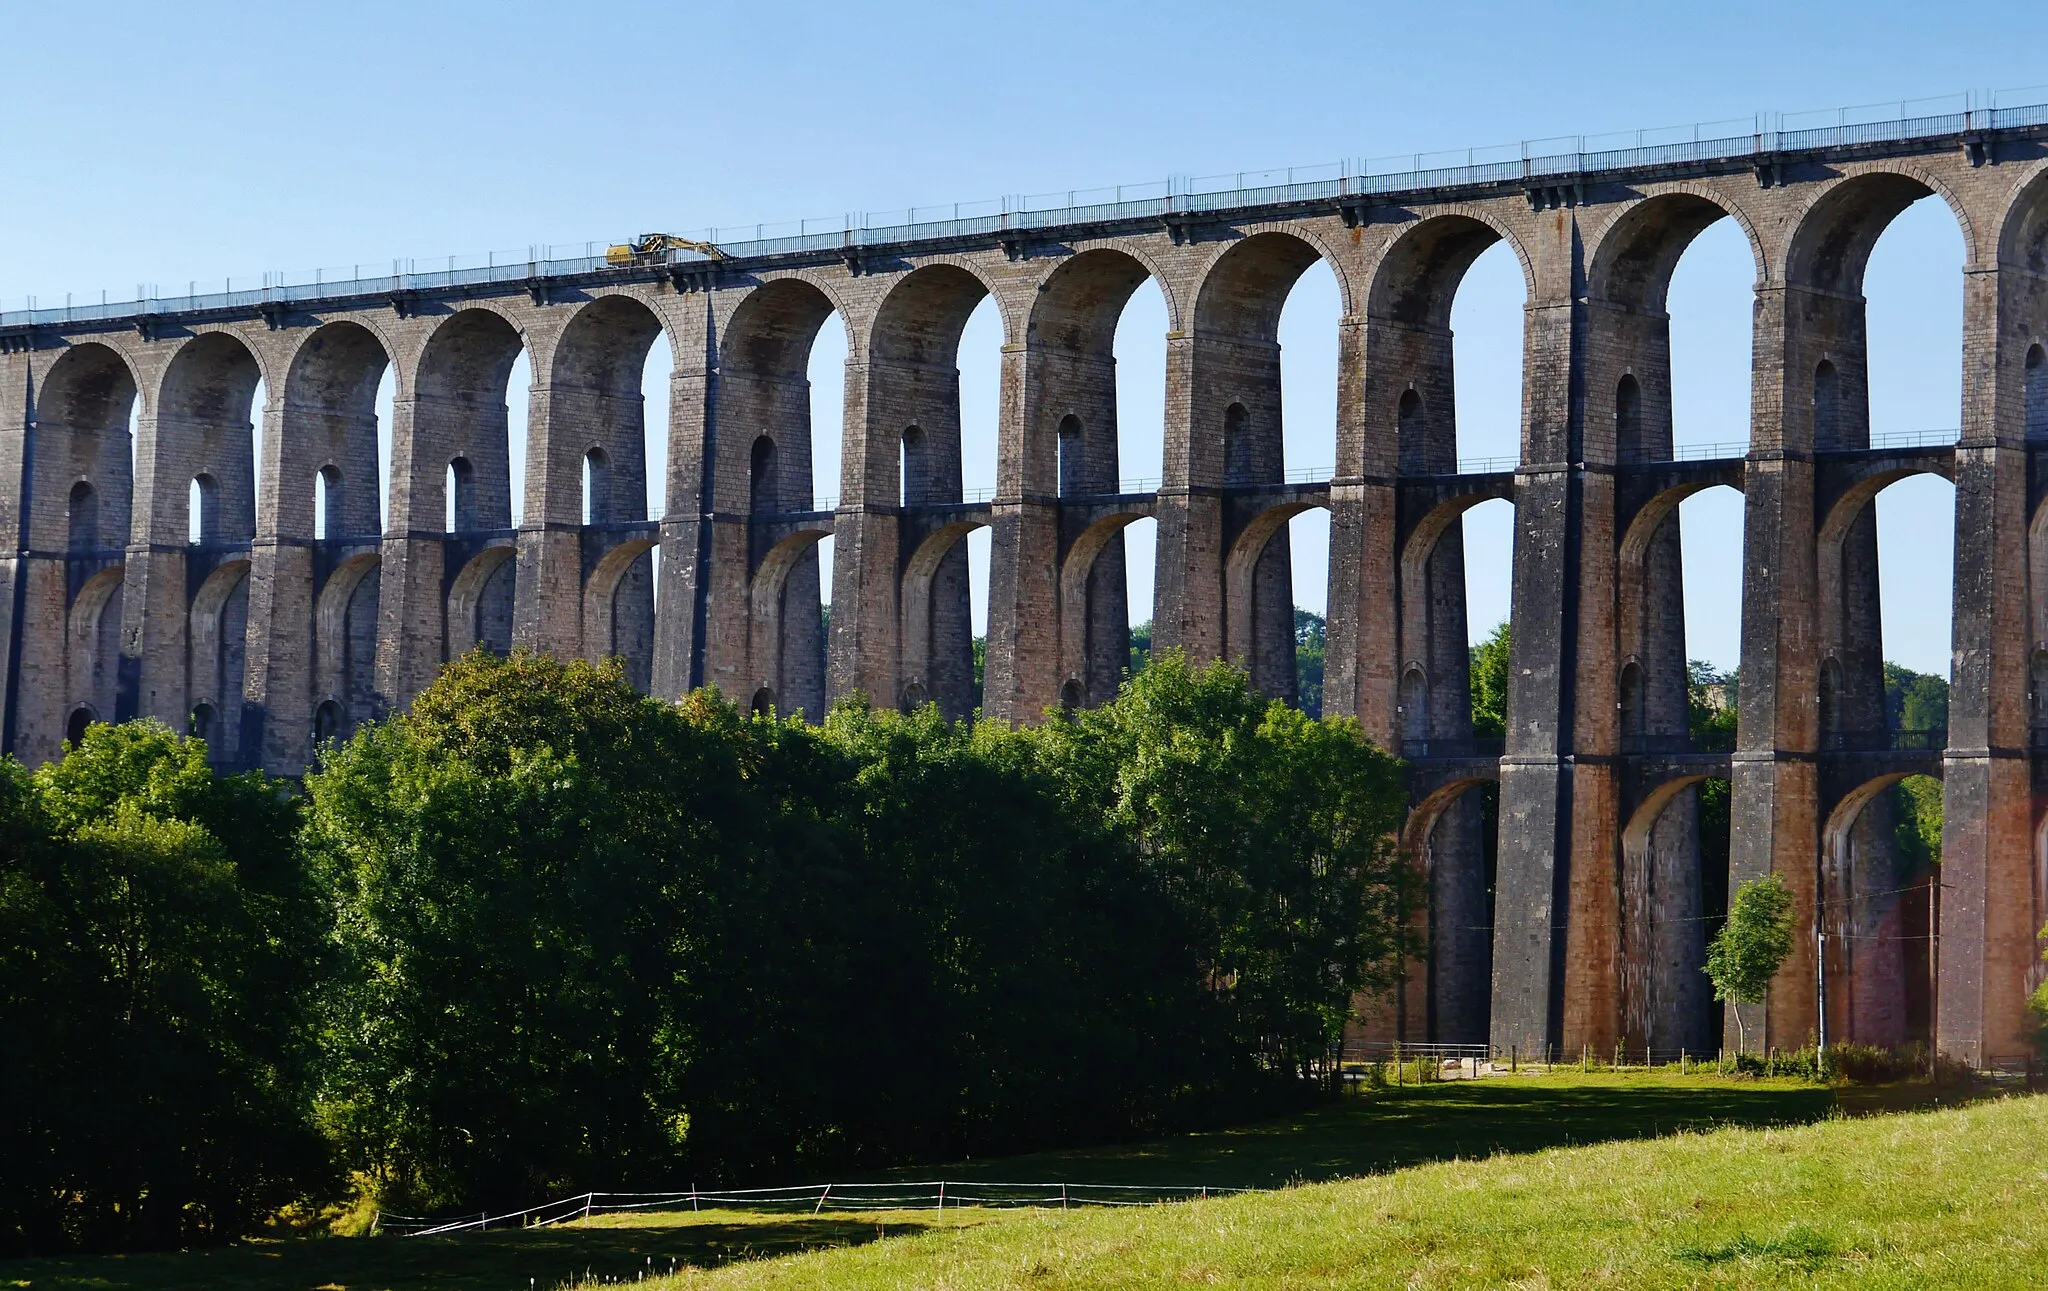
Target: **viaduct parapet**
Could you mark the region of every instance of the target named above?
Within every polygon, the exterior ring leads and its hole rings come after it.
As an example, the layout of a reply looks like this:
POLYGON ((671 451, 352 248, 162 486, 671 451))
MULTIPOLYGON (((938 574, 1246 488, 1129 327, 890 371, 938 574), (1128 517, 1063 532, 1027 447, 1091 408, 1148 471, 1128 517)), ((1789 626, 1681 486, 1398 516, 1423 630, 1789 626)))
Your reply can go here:
POLYGON ((2020 109, 1854 127, 976 218, 676 251, 617 267, 600 258, 0 316, 0 601, 5 747, 30 764, 54 758, 88 721, 153 717, 205 735, 220 765, 299 773, 319 742, 409 703, 448 658, 477 644, 624 660, 635 683, 660 696, 712 684, 740 702, 814 714, 841 693, 965 714, 973 704, 964 535, 991 529, 985 712, 1019 723, 1111 696, 1126 655, 1123 527, 1157 519, 1155 643, 1243 664, 1266 693, 1294 698, 1288 518, 1316 506, 1332 515, 1325 704, 1413 762, 1412 845, 1430 875, 1431 955, 1376 1027, 1398 1037, 1558 1050, 1711 1048, 1720 1041, 1699 968, 1706 914, 1696 823, 1698 786, 1731 783, 1730 884, 1775 870, 1798 893, 1802 934, 1766 1005, 1744 1013, 1751 1043, 1806 1044, 1825 1014, 1830 1038, 1903 1040, 1915 972, 1938 1047, 1971 1062, 2022 1052, 2044 903, 2041 779, 2048 685, 2048 109, 2020 109), (1932 193, 1955 215, 1966 252, 1961 434, 1953 444, 1872 444, 1861 280, 1868 251, 1898 211, 1932 193), (1953 687, 1946 733, 1885 728, 1873 496, 1913 472, 1956 483, 1953 687), (1738 222, 1755 257, 1753 380, 1748 453, 1720 460, 1674 461, 1666 283, 1686 244, 1720 218, 1738 222), (1689 742, 1677 502, 1715 484, 1744 493, 1743 645, 1733 749, 1689 742), (1465 268, 1495 241, 1511 244, 1527 281, 1520 458, 1510 471, 1458 469, 1449 308, 1465 268), (1278 312, 1293 282, 1318 260, 1333 269, 1342 299, 1334 476, 1290 483, 1281 464, 1278 312), (1493 497, 1514 503, 1513 650, 1505 741, 1473 737, 1459 515, 1493 497), (1147 492, 1120 492, 1112 339, 1124 303, 1149 278, 1169 311, 1163 481, 1147 492), (1879 791, 1910 773, 1942 778, 1946 816, 1928 953, 1909 962, 1879 791), (1003 325, 998 484, 986 502, 962 497, 957 342, 970 311, 992 295, 1003 325), (837 311, 850 335, 839 498, 813 503, 807 359, 819 327, 837 311), (648 516, 641 370, 657 335, 674 351, 662 515, 648 516), (509 460, 505 382, 522 350, 533 365, 524 471, 509 460), (387 518, 379 520, 376 390, 394 374, 387 518), (1498 873, 1485 872, 1475 784, 1498 781, 1498 873), (821 627, 818 541, 835 537, 829 641, 821 627), (263 454, 256 474, 249 411, 260 382, 263 454))

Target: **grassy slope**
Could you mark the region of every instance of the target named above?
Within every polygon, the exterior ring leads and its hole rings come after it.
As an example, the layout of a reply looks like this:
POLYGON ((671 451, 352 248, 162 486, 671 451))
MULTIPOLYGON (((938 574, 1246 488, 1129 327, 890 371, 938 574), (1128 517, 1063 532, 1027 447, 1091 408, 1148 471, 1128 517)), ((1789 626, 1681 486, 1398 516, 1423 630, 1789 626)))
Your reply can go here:
MULTIPOLYGON (((922 1176, 1268 1186, 1294 1180, 1339 1178, 1454 1157, 1472 1158, 1729 1125, 1770 1126, 1813 1121, 1837 1105, 1831 1092, 1790 1082, 1732 1082, 1634 1073, 1497 1080, 1390 1090, 1284 1120, 1141 1145, 1042 1154, 917 1171, 922 1176)), ((301 1239, 251 1242, 217 1250, 132 1256, 0 1261, 0 1286, 50 1291, 252 1291, 273 1289, 517 1291, 529 1281, 548 1289, 589 1271, 615 1277, 676 1263, 704 1265, 872 1240, 881 1224, 890 1236, 933 1226, 931 1214, 754 1216, 705 1215, 618 1217, 584 1226, 439 1239, 301 1239)), ((1843 1096, 1854 1111, 1927 1097, 1924 1086, 1893 1091, 1851 1091, 1843 1096)), ((1032 1216, 972 1213, 947 1216, 947 1227, 993 1222, 1037 1224, 1032 1216)))
POLYGON ((2016 1098, 1927 1113, 1614 1143, 1477 1162, 1443 1163, 1370 1178, 1134 1212, 1034 1213, 979 1227, 662 1279, 652 1286, 706 1288, 1096 1288, 1217 1284, 1239 1287, 1830 1287, 1885 1288, 2025 1286, 2048 1282, 2048 1098, 2016 1098))

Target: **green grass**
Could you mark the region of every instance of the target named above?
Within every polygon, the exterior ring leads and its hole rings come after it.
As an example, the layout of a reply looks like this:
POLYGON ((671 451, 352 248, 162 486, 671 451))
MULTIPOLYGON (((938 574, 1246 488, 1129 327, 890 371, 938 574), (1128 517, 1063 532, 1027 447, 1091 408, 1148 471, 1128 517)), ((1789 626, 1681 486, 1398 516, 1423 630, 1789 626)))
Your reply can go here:
POLYGON ((950 1291, 1212 1285, 1246 1288, 1709 1287, 1888 1288, 2037 1286, 2048 1280, 2048 1098, 2015 1098, 1931 1112, 1765 1129, 1735 1129, 1419 1167, 1362 1179, 1122 1212, 1014 1212, 970 1231, 937 1233, 655 1280, 664 1291, 828 1287, 847 1290, 942 1286, 950 1291))
MULTIPOLYGON (((960 1163, 910 1172, 922 1177, 1274 1187, 1294 1181, 1340 1179, 1462 1157, 1468 1164, 1447 1167, 1453 1177, 1489 1177, 1537 1158, 1510 1156, 1579 1144, 1648 1139, 1723 1126, 1783 1127, 1819 1120, 1839 1110, 1872 1111, 1927 1102, 1935 1092, 1918 1085, 1837 1093, 1790 1081, 1734 1081, 1634 1072, 1506 1078, 1390 1089, 1286 1119, 1152 1143, 960 1163)), ((407 1291, 412 1288, 488 1291, 552 1288, 589 1274, 616 1278, 676 1264, 706 1267, 918 1233, 936 1226, 934 1214, 769 1216, 706 1212, 702 1214, 615 1216, 566 1227, 442 1238, 301 1238, 247 1242, 212 1251, 0 1261, 0 1286, 50 1291, 312 1291, 407 1291)), ((930 1251, 955 1243, 1020 1240, 1014 1234, 1088 1231, 1092 1224, 1148 1229, 1180 1211, 1072 1215, 1080 1229, 1045 1229, 1043 1217, 1019 1212, 948 1213, 946 1229, 988 1226, 988 1237, 947 1232, 878 1247, 915 1263, 898 1277, 920 1279, 930 1251)), ((1710 1286, 1719 1269, 1744 1267, 1772 1257, 1756 1252, 1807 1250, 1807 1235, 1771 1228, 1700 1235, 1684 1266, 1710 1286)), ((1299 1190, 1230 1204, 1295 1208, 1318 1190, 1299 1190)), ((763 1269, 809 1270, 816 1262, 777 1260, 732 1271, 740 1279, 764 1276, 763 1269)), ((1716 1140, 1694 1139, 1622 1150, 1652 1152, 1716 1140)))

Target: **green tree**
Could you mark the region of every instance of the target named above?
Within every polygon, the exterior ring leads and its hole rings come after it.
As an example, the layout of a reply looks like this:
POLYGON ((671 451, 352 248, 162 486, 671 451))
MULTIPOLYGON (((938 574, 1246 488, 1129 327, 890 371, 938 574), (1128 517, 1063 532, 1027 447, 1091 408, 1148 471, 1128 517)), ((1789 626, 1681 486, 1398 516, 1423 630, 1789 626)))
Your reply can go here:
MULTIPOLYGON (((1733 894, 1726 923, 1709 944, 1705 971, 1713 982, 1715 999, 1740 1004, 1761 1004, 1769 984, 1790 952, 1792 932, 1792 893, 1779 875, 1773 873, 1741 883, 1733 894)), ((1747 1048, 1739 1008, 1736 1012, 1739 1042, 1747 1048)))
MULTIPOLYGON (((333 877, 347 974, 335 997, 321 1115, 351 1163, 387 1199, 415 1205, 504 1204, 566 1187, 650 1177, 676 1161, 686 1134, 673 1050, 686 1043, 693 949, 715 891, 710 879, 748 807, 734 741, 632 691, 616 661, 599 667, 522 653, 500 661, 479 650, 453 663, 408 711, 326 752, 323 770, 309 776, 308 845, 333 877)), ((740 719, 727 709, 718 718, 729 731, 740 719)))
POLYGON ((297 812, 282 788, 255 775, 218 780, 207 765, 205 746, 154 722, 93 726, 67 756, 29 776, 9 761, 0 771, 0 990, 7 1086, 36 1096, 0 1100, 7 1168, 0 1172, 0 1245, 16 1249, 147 1248, 236 1237, 282 1204, 322 1194, 334 1180, 310 1114, 312 1003, 321 979, 322 906, 291 845, 297 812))
POLYGON ((1499 737, 1504 735, 1511 646, 1511 629, 1508 621, 1503 621, 1484 639, 1470 648, 1470 673, 1474 734, 1483 737, 1499 737))
POLYGON ((1142 673, 1151 656, 1153 625, 1150 619, 1130 627, 1129 661, 1127 665, 1128 675, 1134 677, 1142 673))
POLYGON ((1327 627, 1324 617, 1296 606, 1294 613, 1295 650, 1298 705, 1302 711, 1312 717, 1321 717, 1322 709, 1327 627))
POLYGON ((1406 804, 1400 764, 1367 741, 1352 720, 1317 720, 1253 693, 1247 675, 1220 662, 1195 670, 1176 650, 1154 658, 1113 703, 1042 728, 1054 762, 1077 800, 1131 846, 1166 894, 1198 972, 1225 1010, 1233 1045, 1269 1069, 1307 1074, 1326 1058, 1358 992, 1388 987, 1409 950, 1404 918, 1413 879, 1392 842, 1406 804))

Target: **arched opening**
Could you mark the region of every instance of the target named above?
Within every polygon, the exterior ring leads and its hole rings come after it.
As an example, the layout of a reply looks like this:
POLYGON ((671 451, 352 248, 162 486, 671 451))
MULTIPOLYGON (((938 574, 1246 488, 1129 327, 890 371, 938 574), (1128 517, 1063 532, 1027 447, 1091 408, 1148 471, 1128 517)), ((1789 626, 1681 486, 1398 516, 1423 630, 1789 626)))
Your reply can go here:
MULTIPOLYGON (((414 401, 410 478, 395 482, 394 508, 402 501, 408 513, 400 528, 428 528, 447 519, 449 468, 458 458, 467 464, 468 502, 474 518, 465 526, 458 505, 457 528, 472 531, 509 529, 523 520, 531 495, 529 487, 514 488, 514 463, 525 461, 527 412, 533 375, 522 335, 507 319, 491 310, 473 307, 450 316, 429 335, 419 362, 414 401)), ((559 473, 564 491, 580 484, 572 455, 559 473)), ((575 395, 565 392, 557 403, 557 413, 568 420, 576 403, 575 395)), ((574 500, 553 516, 559 522, 573 519, 574 500)))
POLYGON ((66 722, 64 739, 67 746, 74 748, 81 744, 88 728, 96 719, 91 709, 80 705, 72 710, 66 722))
POLYGON ((937 497, 938 487, 925 435, 921 428, 913 424, 902 430, 899 446, 899 505, 907 506, 942 500, 937 497))
MULTIPOLYGON (((1023 426, 1020 484, 1026 495, 1099 498, 1157 489, 1164 439, 1165 336, 1169 329, 1165 299, 1143 262, 1121 250, 1095 249, 1070 257, 1048 276, 1033 302, 1026 329, 1027 378, 1041 394, 1042 417, 1023 426)), ((1132 629, 1149 638, 1149 606, 1153 575, 1153 549, 1135 553, 1129 544, 1151 537, 1127 528, 1131 515, 1096 515, 1098 527, 1068 549, 1060 574, 1060 677, 1078 683, 1081 707, 1111 700, 1131 662, 1132 629)), ((1047 705, 1064 702, 1056 692, 1037 702, 1047 705)))
POLYGON ((750 712, 756 717, 773 717, 775 713, 775 695, 771 687, 761 687, 755 691, 750 704, 750 712))
POLYGON ((342 713, 340 705, 332 699, 320 702, 315 711, 312 732, 312 741, 316 749, 340 738, 342 733, 342 713))
POLYGON ((1827 1042, 1895 1047, 1931 1041, 1939 883, 1941 782, 1931 776, 1888 773, 1849 790, 1824 820, 1816 939, 1824 968, 1818 988, 1824 998, 1827 1042))
POLYGON ((192 546, 221 541, 220 486, 211 474, 201 473, 192 479, 188 495, 188 541, 192 546))
POLYGON ((901 652, 899 694, 914 689, 934 702, 949 722, 969 718, 981 705, 983 692, 985 621, 973 621, 968 651, 957 650, 961 612, 972 607, 949 575, 965 563, 986 596, 986 556, 970 562, 968 546, 978 534, 983 537, 982 553, 986 553, 986 524, 973 520, 957 520, 926 530, 909 555, 902 581, 899 638, 901 652))
POLYGON ((346 527, 342 518, 348 515, 343 487, 343 478, 337 466, 329 464, 322 467, 316 475, 313 500, 313 537, 317 540, 327 540, 341 536, 346 527))
POLYGON ((477 502, 475 470, 468 458, 459 455, 450 460, 445 481, 447 498, 446 515, 446 532, 451 534, 472 532, 480 527, 477 502))
POLYGON ((772 514, 781 507, 776 488, 775 442, 772 438, 764 434, 754 440, 750 456, 749 475, 749 513, 755 515, 772 514))
POLYGON ((1068 713, 1076 712, 1084 705, 1084 695, 1079 679, 1069 678, 1061 685, 1059 702, 1061 710, 1068 713))
POLYGON ((89 483, 81 481, 73 485, 69 495, 66 512, 67 532, 66 551, 73 553, 91 552, 100 548, 99 501, 97 492, 89 483))
MULTIPOLYGON (((849 358, 846 329, 832 302, 817 286, 800 279, 780 279, 763 284, 738 305, 721 341, 720 420, 737 428, 720 471, 747 480, 747 494, 721 499, 721 507, 754 515, 790 515, 837 507, 840 482, 845 376, 849 358)), ((752 616, 746 656, 707 661, 706 679, 741 695, 765 685, 774 691, 781 711, 821 720, 826 696, 826 654, 832 573, 830 536, 792 535, 780 521, 772 529, 758 524, 749 540, 752 616), (786 562, 772 553, 795 537, 786 562)), ((890 461, 892 491, 900 497, 900 462, 890 461)))
MULTIPOLYGON (((1121 638, 1124 647, 1115 676, 1106 693, 1099 698, 1096 680, 1091 676, 1089 692, 1091 702, 1103 702, 1114 695, 1124 680, 1142 670, 1150 660, 1153 647, 1157 537, 1157 520, 1150 515, 1131 519, 1120 531, 1126 564, 1125 594, 1127 627, 1121 638)), ((1103 653, 1105 659, 1119 659, 1105 646, 1103 653)), ((1114 636, 1113 631, 1105 629, 1106 635, 1114 636)))
POLYGON ((216 717, 216 712, 212 704, 202 701, 192 708, 189 720, 188 732, 191 737, 204 741, 211 741, 215 734, 214 729, 216 717))
POLYGON ((1629 1055, 1652 1062, 1676 1061, 1684 1052, 1699 1053, 1712 1048, 1721 1022, 1704 969, 1708 933, 1720 922, 1700 873, 1698 839, 1699 798, 1708 778, 1688 774, 1654 785, 1643 795, 1624 825, 1620 851, 1621 1046, 1629 1055))
POLYGON ((583 462, 582 523, 587 526, 610 523, 611 518, 611 492, 609 474, 609 459, 601 448, 593 447, 585 453, 583 462))
POLYGON ((1645 733, 1645 702, 1643 669, 1639 662, 1631 660, 1622 667, 1619 683, 1620 728, 1625 752, 1630 750, 1631 743, 1640 743, 1645 733))
POLYGON ((1461 833, 1442 829, 1444 814, 1457 809, 1469 817, 1474 790, 1496 783, 1493 779, 1462 775, 1439 781, 1418 783, 1419 801, 1412 807, 1401 834, 1402 850, 1418 870, 1426 900, 1406 913, 1411 931, 1425 947, 1421 959, 1406 964, 1390 997, 1360 1002, 1358 1037, 1370 1043, 1484 1044, 1487 1040, 1491 984, 1491 941, 1472 932, 1492 927, 1492 873, 1472 866, 1461 833))
POLYGON ((1057 432, 1058 468, 1057 476, 1059 497, 1066 498, 1082 496, 1088 488, 1081 422, 1077 416, 1069 413, 1060 421, 1057 432))
POLYGON ((1640 384, 1633 374, 1624 374, 1618 382, 1615 397, 1615 435, 1619 460, 1628 462, 1643 461, 1642 393, 1640 384))
MULTIPOLYGON (((270 521, 279 537, 324 540, 363 539, 385 529, 385 496, 395 379, 381 340, 365 327, 350 321, 324 324, 296 348, 278 418, 283 431, 273 449, 278 459, 264 474, 282 484, 270 521)), ((415 421, 430 429, 439 411, 429 400, 418 407, 415 421)))
POLYGON ((1429 685, 1427 675, 1419 665, 1410 665, 1402 675, 1400 693, 1400 714, 1404 751, 1412 744, 1426 747, 1429 737, 1429 685))

